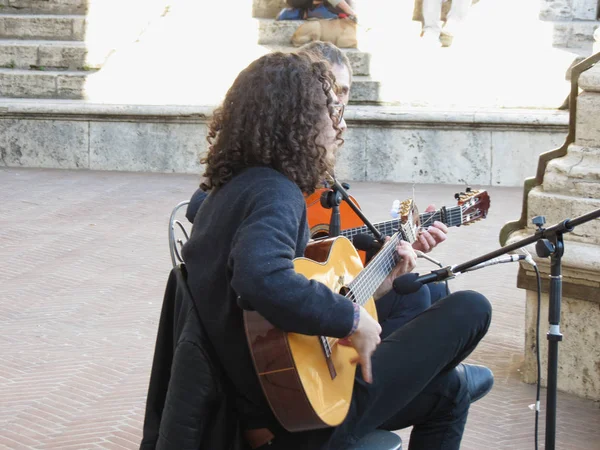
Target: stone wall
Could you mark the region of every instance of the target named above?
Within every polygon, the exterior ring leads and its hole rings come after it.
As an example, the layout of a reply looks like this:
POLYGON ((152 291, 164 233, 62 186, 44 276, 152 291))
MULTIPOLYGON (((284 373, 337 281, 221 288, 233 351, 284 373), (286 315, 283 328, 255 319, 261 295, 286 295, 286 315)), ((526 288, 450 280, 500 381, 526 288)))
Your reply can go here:
MULTIPOLYGON (((564 338, 559 345, 558 389, 600 401, 600 257, 600 220, 595 220, 577 227, 573 231, 564 235, 565 251, 563 259, 563 293, 560 328, 564 338)), ((528 222, 524 228, 512 233, 506 243, 511 243, 534 233, 535 229, 530 219, 537 215, 546 216, 546 227, 600 208, 600 63, 580 75, 579 86, 583 91, 578 97, 574 135, 565 155, 551 160, 545 167, 542 183, 529 191, 524 209, 524 217, 528 222)), ((529 266, 524 265, 520 268, 517 286, 527 290, 525 360, 523 371, 524 381, 532 383, 536 381, 535 336, 535 327, 537 312, 537 300, 535 274, 529 266)), ((546 384, 547 362, 547 341, 545 336, 548 326, 549 259, 541 259, 534 255, 543 277, 543 290, 541 312, 540 348, 542 359, 542 383, 546 384)), ((530 252, 535 255, 535 248, 531 245, 530 252)))
POLYGON ((542 0, 540 3, 540 18, 545 21, 554 22, 554 33, 553 42, 555 46, 578 49, 582 50, 588 56, 592 50, 593 36, 594 31, 600 27, 600 7, 597 0, 542 0))
MULTIPOLYGON (((343 180, 401 182, 518 186, 526 176, 532 176, 539 154, 564 142, 567 130, 566 113, 558 111, 476 112, 416 111, 390 107, 350 106, 345 116, 348 124, 345 145, 339 156, 337 174, 343 180)), ((212 113, 212 107, 194 106, 128 106, 42 101, 22 101, 0 106, 0 166, 15 167, 42 167, 51 168, 193 173, 199 173, 198 157, 207 149, 207 123, 212 113)))

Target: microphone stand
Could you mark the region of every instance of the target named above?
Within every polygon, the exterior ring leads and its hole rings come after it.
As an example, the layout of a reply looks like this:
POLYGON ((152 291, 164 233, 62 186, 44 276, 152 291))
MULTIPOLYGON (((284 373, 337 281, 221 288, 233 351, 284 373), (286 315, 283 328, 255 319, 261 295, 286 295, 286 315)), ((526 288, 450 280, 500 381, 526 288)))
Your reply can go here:
POLYGON ((464 272, 469 268, 537 241, 536 246, 536 252, 539 257, 545 258, 550 257, 549 322, 549 330, 547 334, 548 350, 546 420, 545 446, 546 450, 555 450, 557 395, 558 343, 563 339, 560 330, 560 314, 562 294, 562 273, 561 262, 565 247, 563 238, 563 234, 572 231, 577 226, 600 217, 600 208, 573 219, 567 219, 548 228, 543 228, 545 217, 536 215, 532 220, 537 227, 535 234, 464 263, 435 270, 422 277, 422 282, 442 281, 452 278, 458 273, 464 272))
POLYGON ((329 230, 329 237, 335 237, 340 235, 341 231, 341 219, 339 209, 339 205, 341 204, 342 198, 341 194, 334 190, 324 191, 320 198, 321 207, 322 206, 325 208, 332 209, 332 213, 330 221, 329 230))
MULTIPOLYGON (((385 236, 378 230, 375 227, 366 217, 359 208, 352 200, 345 189, 343 187, 335 178, 331 177, 331 188, 335 195, 339 195, 350 207, 363 222, 373 234, 377 241, 384 245, 385 242, 385 236)), ((331 231, 329 236, 332 236, 331 231)), ((332 216, 332 223, 333 221, 333 214, 332 216)), ((339 215, 339 209, 338 212, 339 215)))

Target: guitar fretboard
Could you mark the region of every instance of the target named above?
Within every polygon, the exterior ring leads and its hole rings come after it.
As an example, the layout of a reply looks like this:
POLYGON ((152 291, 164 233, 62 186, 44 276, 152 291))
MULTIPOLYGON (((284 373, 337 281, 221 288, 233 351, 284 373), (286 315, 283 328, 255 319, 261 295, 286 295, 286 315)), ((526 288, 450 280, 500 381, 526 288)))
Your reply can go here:
MULTIPOLYGON (((422 227, 430 225, 435 221, 440 221, 449 227, 460 226, 463 221, 462 210, 461 206, 454 206, 452 207, 445 207, 433 212, 426 212, 419 215, 419 222, 422 227)), ((373 224, 376 229, 385 236, 390 236, 400 230, 401 223, 400 219, 393 219, 393 220, 381 222, 373 224)), ((372 234, 370 230, 366 225, 361 227, 346 229, 341 231, 342 236, 349 238, 359 234, 372 234)))
POLYGON ((401 224, 398 220, 397 222, 399 229, 394 232, 391 237, 377 254, 370 262, 348 286, 350 290, 347 297, 355 301, 360 305, 364 305, 372 296, 376 290, 396 265, 399 257, 396 251, 396 247, 399 241, 403 240, 412 244, 416 240, 418 230, 413 226, 414 222, 411 213, 406 224, 401 224))

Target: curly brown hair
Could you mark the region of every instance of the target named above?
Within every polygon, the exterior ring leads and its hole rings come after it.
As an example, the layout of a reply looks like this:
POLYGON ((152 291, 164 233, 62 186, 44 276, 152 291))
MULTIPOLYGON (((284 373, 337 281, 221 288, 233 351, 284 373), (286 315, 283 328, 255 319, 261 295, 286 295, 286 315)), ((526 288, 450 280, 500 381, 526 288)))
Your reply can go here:
POLYGON ((199 162, 206 164, 202 189, 208 189, 224 185, 237 173, 245 168, 253 166, 267 166, 279 171, 296 183, 303 192, 311 194, 323 179, 326 172, 332 170, 327 161, 325 148, 316 142, 325 107, 329 112, 341 146, 341 131, 334 117, 333 101, 330 94, 335 79, 327 62, 318 60, 308 54, 274 52, 263 56, 253 62, 240 73, 227 93, 222 105, 215 110, 208 134, 209 150, 199 162))

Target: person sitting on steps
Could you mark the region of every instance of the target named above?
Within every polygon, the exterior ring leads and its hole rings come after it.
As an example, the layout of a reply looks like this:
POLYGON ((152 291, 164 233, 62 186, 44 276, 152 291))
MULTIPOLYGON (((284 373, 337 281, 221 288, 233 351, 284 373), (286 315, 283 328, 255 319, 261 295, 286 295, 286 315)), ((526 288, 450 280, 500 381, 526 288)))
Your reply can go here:
POLYGON ((356 14, 351 5, 351 0, 286 0, 288 7, 283 9, 278 15, 276 20, 295 20, 318 19, 335 19, 341 16, 346 16, 356 19, 356 14))

